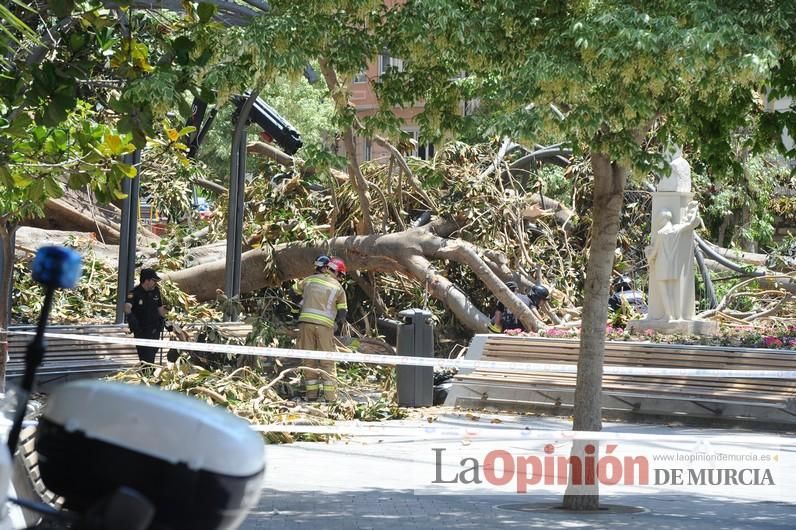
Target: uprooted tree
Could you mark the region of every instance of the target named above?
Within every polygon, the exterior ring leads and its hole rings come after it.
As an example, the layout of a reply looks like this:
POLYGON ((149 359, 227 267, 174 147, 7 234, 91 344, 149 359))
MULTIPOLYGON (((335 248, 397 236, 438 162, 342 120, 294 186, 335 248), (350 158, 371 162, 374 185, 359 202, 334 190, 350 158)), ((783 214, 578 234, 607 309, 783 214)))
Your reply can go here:
MULTIPOLYGON (((759 131, 754 148, 779 135, 786 120, 796 130, 791 115, 759 115, 758 101, 766 88, 779 96, 793 94, 793 3, 776 2, 762 12, 751 13, 745 2, 656 2, 636 6, 621 2, 580 3, 520 2, 487 3, 411 2, 390 7, 354 1, 297 3, 278 0, 246 29, 225 30, 210 22, 217 10, 207 3, 172 23, 168 39, 155 38, 161 28, 152 24, 151 47, 129 32, 127 17, 146 13, 102 12, 122 37, 117 42, 98 30, 95 41, 106 43, 119 72, 108 76, 127 82, 120 97, 110 97, 120 129, 139 147, 156 135, 155 124, 170 110, 187 106, 180 94, 189 89, 222 103, 231 91, 257 87, 278 73, 295 73, 316 59, 336 107, 350 185, 342 186, 339 177, 321 167, 296 168, 296 179, 313 179, 330 192, 312 199, 329 200, 328 214, 321 221, 299 213, 289 220, 273 216, 250 234, 257 247, 244 254, 242 285, 250 290, 306 273, 319 250, 341 254, 356 268, 407 275, 444 302, 472 330, 483 330, 487 316, 432 260, 443 260, 463 264, 530 327, 537 317, 521 307, 500 281, 517 269, 533 269, 526 242, 526 209, 545 208, 545 200, 526 193, 531 186, 501 186, 515 178, 511 167, 522 157, 506 157, 511 143, 551 145, 566 139, 575 154, 588 158, 592 177, 591 234, 583 237, 586 265, 581 343, 574 425, 577 430, 600 430, 600 388, 608 293, 626 183, 667 169, 663 155, 671 143, 688 146, 714 172, 740 170, 731 155, 729 137, 741 128, 759 131), (424 99, 425 111, 418 117, 425 139, 439 139, 452 129, 477 139, 498 136, 511 138, 494 156, 494 169, 461 174, 442 187, 444 202, 430 192, 443 178, 433 165, 413 169, 401 155, 402 134, 392 108, 424 99), (368 119, 358 119, 346 95, 347 82, 383 49, 406 60, 404 71, 392 70, 374 82, 382 107, 368 119), (357 134, 389 146, 393 156, 384 173, 363 171, 352 145, 357 134), (485 190, 486 184, 518 199, 502 202, 499 211, 468 212, 471 203, 458 199, 485 190), (434 219, 428 227, 406 228, 425 211, 434 219), (478 101, 477 112, 462 117, 461 102, 478 101), (506 238, 484 245, 488 230, 503 231, 506 238)), ((176 282, 203 297, 211 297, 220 266, 210 263, 170 275, 176 282)), ((247 209, 247 220, 256 224, 279 197, 262 193, 268 199, 247 209)), ((569 495, 564 502, 569 509, 597 508, 598 498, 594 495, 569 495)), ((30 189, 61 184, 65 175, 50 161, 52 179, 34 178, 30 189)), ((72 102, 41 97, 39 110, 76 106, 72 102)), ((82 48, 67 19, 65 38, 53 44, 82 48)), ((168 126, 162 135, 166 145, 178 146, 182 131, 168 126)), ((20 125, 25 140, 38 138, 36 121, 20 125)), ((9 189, 28 162, 10 164, 9 189)), ((58 125, 66 117, 49 116, 58 125)), ((34 87, 47 75, 32 79, 34 87)))

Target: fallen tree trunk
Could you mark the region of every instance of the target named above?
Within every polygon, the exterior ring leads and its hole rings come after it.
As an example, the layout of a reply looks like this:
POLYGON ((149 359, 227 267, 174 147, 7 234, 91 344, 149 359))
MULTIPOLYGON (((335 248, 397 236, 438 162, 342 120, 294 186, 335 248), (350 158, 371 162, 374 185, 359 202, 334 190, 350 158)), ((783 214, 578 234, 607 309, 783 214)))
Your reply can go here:
POLYGON ((768 254, 763 254, 746 252, 720 247, 708 241, 704 241, 707 246, 715 252, 727 259, 747 265, 758 267, 763 267, 767 266, 768 254))
MULTIPOLYGON (((93 233, 98 240, 110 244, 119 244, 120 234, 118 226, 100 215, 90 213, 89 207, 80 208, 62 199, 49 199, 45 205, 45 216, 41 218, 30 219, 21 223, 21 225, 50 230, 75 231, 73 232, 93 233)), ((139 226, 138 237, 138 246, 146 246, 152 242, 159 240, 159 237, 144 227, 139 226)))
MULTIPOLYGON (((791 276, 778 275, 775 271, 771 271, 767 269, 759 269, 765 274, 755 278, 759 287, 768 289, 772 288, 777 289, 781 288, 791 293, 796 294, 796 280, 791 276)), ((721 264, 713 260, 705 259, 705 264, 710 271, 719 274, 726 274, 731 271, 721 264)), ((741 275, 736 275, 736 277, 744 277, 741 275)), ((714 277, 714 282, 718 280, 714 277)))
MULTIPOLYGON (((333 238, 321 244, 290 244, 255 249, 243 253, 241 265, 241 294, 306 276, 313 272, 313 262, 316 256, 323 253, 342 257, 350 270, 403 274, 414 278, 425 286, 430 295, 445 304, 465 327, 475 332, 486 332, 490 319, 461 291, 434 267, 432 260, 451 260, 468 266, 494 295, 518 316, 525 326, 535 330, 540 324, 528 307, 512 293, 482 258, 480 249, 463 240, 445 239, 420 228, 413 228, 402 232, 333 238)), ((216 299, 218 289, 223 289, 225 260, 217 260, 194 267, 164 275, 184 291, 195 296, 201 301, 216 299)))

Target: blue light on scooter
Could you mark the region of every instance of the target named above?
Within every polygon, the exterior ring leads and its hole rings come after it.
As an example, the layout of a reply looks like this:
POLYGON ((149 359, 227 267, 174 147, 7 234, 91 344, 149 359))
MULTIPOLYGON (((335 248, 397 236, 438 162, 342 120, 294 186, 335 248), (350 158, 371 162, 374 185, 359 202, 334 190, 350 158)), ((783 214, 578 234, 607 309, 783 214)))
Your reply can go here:
POLYGON ((40 248, 37 252, 32 265, 32 275, 34 280, 48 287, 57 288, 72 288, 78 281, 82 272, 81 257, 79 253, 69 248, 57 246, 48 246, 40 248))

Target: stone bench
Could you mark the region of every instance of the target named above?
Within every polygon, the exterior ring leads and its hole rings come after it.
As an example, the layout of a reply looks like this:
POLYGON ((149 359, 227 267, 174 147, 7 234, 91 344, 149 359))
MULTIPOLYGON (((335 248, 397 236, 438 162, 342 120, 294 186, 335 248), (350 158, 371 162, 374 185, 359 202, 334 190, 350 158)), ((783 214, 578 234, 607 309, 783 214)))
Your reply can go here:
MULTIPOLYGON (((674 377, 655 375, 603 375, 603 410, 607 414, 663 416, 757 422, 784 425, 796 425, 796 381, 781 379, 674 377)), ((573 404, 576 374, 543 372, 513 373, 484 370, 461 370, 455 379, 445 405, 470 407, 544 411, 559 414, 570 414, 573 404)), ((606 341, 604 366, 737 370, 796 370, 796 352, 783 350, 606 341)), ((579 353, 579 340, 497 335, 476 335, 464 358, 485 360, 576 365, 579 353)))

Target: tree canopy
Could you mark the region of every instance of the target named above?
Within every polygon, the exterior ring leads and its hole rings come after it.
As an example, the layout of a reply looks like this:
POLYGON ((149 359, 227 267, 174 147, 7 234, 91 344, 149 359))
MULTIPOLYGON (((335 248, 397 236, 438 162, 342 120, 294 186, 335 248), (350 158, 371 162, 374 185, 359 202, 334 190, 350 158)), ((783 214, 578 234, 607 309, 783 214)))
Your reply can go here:
MULTIPOLYGON (((248 2, 257 9, 230 2, 182 2, 182 12, 141 8, 139 3, 90 0, 28 5, 16 0, 0 10, 0 209, 10 227, 21 218, 39 213, 46 199, 59 196, 65 187, 89 188, 103 201, 120 197, 121 182, 137 173, 119 157, 138 148, 167 154, 187 166, 184 126, 193 96, 222 107, 232 95, 297 78, 309 63, 317 64, 326 84, 324 104, 309 112, 293 110, 309 128, 332 125, 347 155, 348 178, 324 172, 333 154, 307 151, 319 162, 317 172, 304 171, 294 158, 296 176, 284 188, 295 189, 309 174, 330 188, 328 217, 261 220, 265 208, 273 206, 284 216, 285 189, 265 191, 261 207, 247 217, 262 223, 255 263, 276 262, 268 240, 274 233, 293 258, 316 248, 291 249, 291 237, 317 238, 325 227, 346 240, 331 240, 369 269, 413 275, 433 296, 454 298, 458 317, 483 330, 488 319, 429 260, 453 260, 465 265, 505 303, 520 304, 498 280, 511 267, 465 241, 467 223, 456 223, 442 237, 430 230, 407 229, 408 238, 379 236, 406 229, 409 213, 389 197, 393 186, 392 163, 386 175, 363 172, 355 151, 355 136, 368 136, 388 147, 399 174, 397 187, 407 190, 417 210, 426 209, 442 223, 462 220, 454 207, 442 205, 428 189, 445 185, 445 191, 472 199, 492 171, 498 186, 504 173, 478 166, 478 176, 409 165, 400 154, 401 124, 394 109, 422 103, 421 138, 436 140, 457 136, 505 144, 494 159, 503 164, 510 142, 562 146, 587 160, 593 180, 584 292, 583 329, 575 421, 576 429, 600 429, 600 381, 608 297, 626 184, 668 172, 667 153, 678 145, 699 161, 701 175, 736 185, 749 181, 747 157, 775 147, 784 154, 783 127, 796 132, 796 112, 768 112, 769 100, 796 95, 796 3, 773 0, 532 1, 412 0, 405 2, 342 0, 248 2), (379 98, 377 113, 359 119, 347 83, 379 54, 404 59, 402 65, 371 81, 379 98), (337 192, 344 183, 352 195, 337 192), (415 253, 403 252, 407 240, 415 253)), ((440 160, 467 159, 467 149, 448 149, 440 160)), ((525 220, 518 215, 517 244, 521 246, 525 220)), ((515 252, 516 260, 529 267, 527 253, 515 252)), ((168 176, 160 175, 159 187, 169 188, 168 176)), ((318 97, 317 87, 298 91, 318 97)), ((175 212, 186 205, 174 197, 175 212)))

